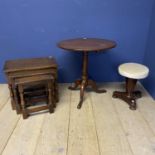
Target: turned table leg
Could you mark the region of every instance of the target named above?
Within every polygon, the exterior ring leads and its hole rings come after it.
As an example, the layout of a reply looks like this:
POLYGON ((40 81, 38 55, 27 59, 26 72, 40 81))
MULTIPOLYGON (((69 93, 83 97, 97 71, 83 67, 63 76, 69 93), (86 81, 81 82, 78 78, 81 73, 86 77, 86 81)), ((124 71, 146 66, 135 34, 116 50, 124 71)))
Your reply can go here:
POLYGON ((105 89, 99 90, 96 84, 93 80, 88 80, 88 85, 92 87, 93 91, 95 91, 97 93, 105 93, 107 91, 105 89))
POLYGON ((77 90, 78 86, 80 86, 82 82, 83 81, 79 79, 74 82, 74 86, 69 86, 69 89, 72 90, 77 90))
POLYGON ((22 110, 23 119, 25 119, 29 116, 28 115, 26 108, 24 96, 24 90, 22 85, 19 85, 19 90, 21 102, 21 106, 22 110))
POLYGON ((11 106, 13 110, 16 110, 16 107, 14 99, 13 90, 12 84, 8 84, 8 87, 10 92, 11 102, 11 106))
POLYGON ((82 77, 81 83, 80 86, 81 84, 80 93, 80 101, 77 107, 79 110, 81 108, 83 101, 84 95, 84 91, 87 85, 88 81, 88 52, 84 52, 83 55, 83 62, 82 77))
POLYGON ((54 112, 54 108, 55 104, 53 98, 53 89, 50 88, 53 88, 53 85, 51 81, 48 81, 48 85, 47 83, 48 87, 48 102, 49 112, 52 113, 54 112))
POLYGON ((86 87, 86 81, 83 81, 81 85, 80 92, 80 100, 78 105, 77 108, 80 109, 83 103, 84 93, 84 91, 86 87))
POLYGON ((16 108, 16 113, 19 114, 21 113, 21 109, 17 95, 17 86, 13 86, 14 100, 14 101, 16 108))
POLYGON ((78 86, 80 89, 80 99, 79 103, 77 107, 79 110, 82 106, 82 105, 84 98, 84 91, 89 85, 92 89, 92 90, 96 92, 97 93, 103 93, 107 91, 105 90, 100 90, 98 89, 96 84, 93 80, 89 80, 88 77, 88 52, 83 52, 83 63, 82 74, 82 78, 77 80, 74 82, 74 86, 70 86, 69 89, 72 90, 77 90, 78 86))

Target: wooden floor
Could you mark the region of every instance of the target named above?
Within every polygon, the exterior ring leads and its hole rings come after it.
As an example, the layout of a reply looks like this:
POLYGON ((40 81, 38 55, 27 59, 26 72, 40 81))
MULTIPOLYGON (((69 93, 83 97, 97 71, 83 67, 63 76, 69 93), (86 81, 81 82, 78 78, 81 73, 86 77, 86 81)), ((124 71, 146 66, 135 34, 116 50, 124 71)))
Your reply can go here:
POLYGON ((138 100, 138 109, 134 111, 129 110, 128 105, 118 99, 111 98, 113 90, 120 90, 123 88, 123 84, 119 83, 109 83, 101 85, 108 90, 106 94, 97 94, 93 92, 85 93, 85 101, 81 110, 76 109, 79 99, 79 91, 71 91, 67 89, 68 84, 63 84, 59 86, 60 94, 60 100, 54 114, 50 114, 47 112, 42 113, 31 116, 26 120, 22 119, 21 115, 16 115, 15 111, 11 110, 9 92, 6 84, 0 85, 0 154, 5 155, 155 155, 155 102, 140 85, 138 86, 143 92, 144 97, 138 100))

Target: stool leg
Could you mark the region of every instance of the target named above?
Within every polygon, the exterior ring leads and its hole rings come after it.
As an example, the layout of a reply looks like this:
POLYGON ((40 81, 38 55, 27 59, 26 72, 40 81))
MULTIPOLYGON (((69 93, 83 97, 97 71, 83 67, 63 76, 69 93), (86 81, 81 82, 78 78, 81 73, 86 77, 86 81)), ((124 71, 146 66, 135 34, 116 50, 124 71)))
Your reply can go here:
POLYGON ((134 91, 137 81, 138 80, 134 79, 126 78, 126 91, 124 92, 115 91, 113 94, 114 99, 115 98, 119 98, 123 100, 127 103, 129 104, 129 108, 132 110, 136 110, 137 107, 136 102, 136 98, 138 98, 142 95, 140 95, 140 91, 134 91))
POLYGON ((23 86, 21 84, 19 87, 20 98, 21 100, 21 105, 23 117, 23 119, 26 119, 28 116, 25 106, 25 103, 23 91, 23 86))
POLYGON ((49 112, 52 113, 54 112, 53 104, 52 99, 53 101, 53 98, 52 94, 53 88, 51 92, 51 88, 52 86, 51 82, 48 82, 48 100, 49 112))

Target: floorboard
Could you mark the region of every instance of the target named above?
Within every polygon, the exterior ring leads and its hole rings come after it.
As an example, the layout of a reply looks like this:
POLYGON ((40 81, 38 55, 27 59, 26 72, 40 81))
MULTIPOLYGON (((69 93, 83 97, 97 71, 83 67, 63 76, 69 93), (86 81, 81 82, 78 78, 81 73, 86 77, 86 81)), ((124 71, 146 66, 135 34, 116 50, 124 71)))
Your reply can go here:
POLYGON ((3 155, 155 155, 155 102, 140 84, 136 87, 143 91, 143 97, 137 100, 137 111, 131 111, 126 103, 118 99, 111 98, 114 90, 124 90, 124 84, 120 83, 108 83, 102 85, 107 91, 107 93, 99 94, 92 92, 85 92, 85 100, 81 109, 77 109, 77 105, 79 101, 79 91, 72 91, 68 90, 69 84, 59 84, 60 96, 60 100, 53 114, 49 114, 48 111, 35 114, 24 120, 21 115, 17 115, 15 111, 11 109, 9 92, 6 84, 1 84, 0 87, 0 154, 3 155))
POLYGON ((32 116, 25 120, 21 117, 9 140, 7 145, 6 146, 5 150, 3 151, 3 155, 33 155, 38 141, 39 136, 41 132, 43 122, 45 115, 46 114, 37 114, 39 115, 32 116))
POLYGON ((149 95, 147 91, 146 91, 142 85, 139 85, 139 87, 142 91, 143 89, 143 97, 141 98, 137 101, 138 103, 138 109, 143 117, 146 121, 146 122, 153 132, 155 135, 155 102, 152 97, 149 97, 149 95))
MULTIPOLYGON (((9 94, 10 96, 9 91, 9 90, 6 84, 1 84, 0 87, 0 111, 9 99, 9 94)), ((10 104, 11 104, 11 103, 10 102, 10 104)))
MULTIPOLYGON (((134 111, 133 110, 129 110, 129 106, 125 103, 122 101, 118 99, 112 99, 114 105, 118 114, 124 129, 134 155, 154 155, 155 153, 154 146, 154 142, 152 142, 152 138, 154 138, 154 135, 152 131, 144 119, 138 109, 134 111)), ((114 87, 115 89, 119 88, 119 84, 115 84, 114 87)), ((111 89, 110 88, 109 92, 112 95, 113 90, 111 89)), ((141 102, 138 102, 138 106, 140 103, 141 102)))
POLYGON ((81 109, 77 109, 77 105, 79 101, 79 93, 78 91, 74 91, 71 95, 71 106, 70 123, 69 132, 68 151, 68 155, 99 155, 99 150, 98 143, 95 126, 94 125, 94 120, 91 103, 90 103, 89 99, 86 99, 81 109))
POLYGON ((61 91, 60 93, 63 97, 65 101, 63 102, 62 103, 60 98, 60 104, 58 104, 56 110, 55 108, 55 113, 51 114, 47 114, 44 119, 43 124, 42 130, 39 137, 35 153, 33 154, 38 155, 57 155, 61 154, 62 155, 66 155, 67 151, 68 132, 69 123, 70 105, 70 94, 71 92, 67 90, 67 86, 69 85, 61 85, 59 89, 61 91), (63 91, 63 89, 65 86, 66 91, 63 91))
POLYGON ((129 143, 127 139, 126 134, 123 129, 118 116, 112 103, 111 94, 109 94, 109 90, 107 85, 103 85, 105 86, 103 87, 107 89, 107 93, 103 94, 99 94, 93 93, 95 92, 90 93, 90 98, 93 105, 94 115, 96 123, 96 126, 98 137, 101 153, 101 155, 131 155, 133 154, 130 147, 129 143))
POLYGON ((0 154, 1 154, 6 146, 9 139, 11 137, 15 127, 16 127, 17 124, 19 120, 20 116, 19 115, 15 115, 17 114, 13 111, 12 112, 10 100, 8 100, 8 101, 1 110, 0 113, 0 154))

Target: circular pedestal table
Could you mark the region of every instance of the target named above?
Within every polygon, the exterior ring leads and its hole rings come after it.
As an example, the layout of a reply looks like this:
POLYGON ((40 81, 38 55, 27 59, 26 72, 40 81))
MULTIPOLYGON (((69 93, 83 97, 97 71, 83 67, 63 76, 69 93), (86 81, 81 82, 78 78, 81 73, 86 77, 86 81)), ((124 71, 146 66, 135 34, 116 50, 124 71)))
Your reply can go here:
POLYGON ((88 78, 88 53, 91 52, 97 52, 102 51, 113 48, 117 45, 116 44, 114 41, 106 40, 106 39, 88 38, 76 38, 78 39, 74 39, 64 40, 58 43, 58 47, 63 49, 75 52, 82 52, 83 54, 83 62, 82 75, 81 79, 79 79, 74 82, 74 86, 70 86, 69 89, 73 90, 77 90, 77 89, 80 85, 80 100, 78 105, 77 108, 80 109, 82 105, 83 101, 84 94, 84 90, 85 90, 87 86, 89 86, 97 93, 103 93, 107 91, 105 90, 99 90, 96 85, 96 84, 93 80, 89 79, 88 78))

